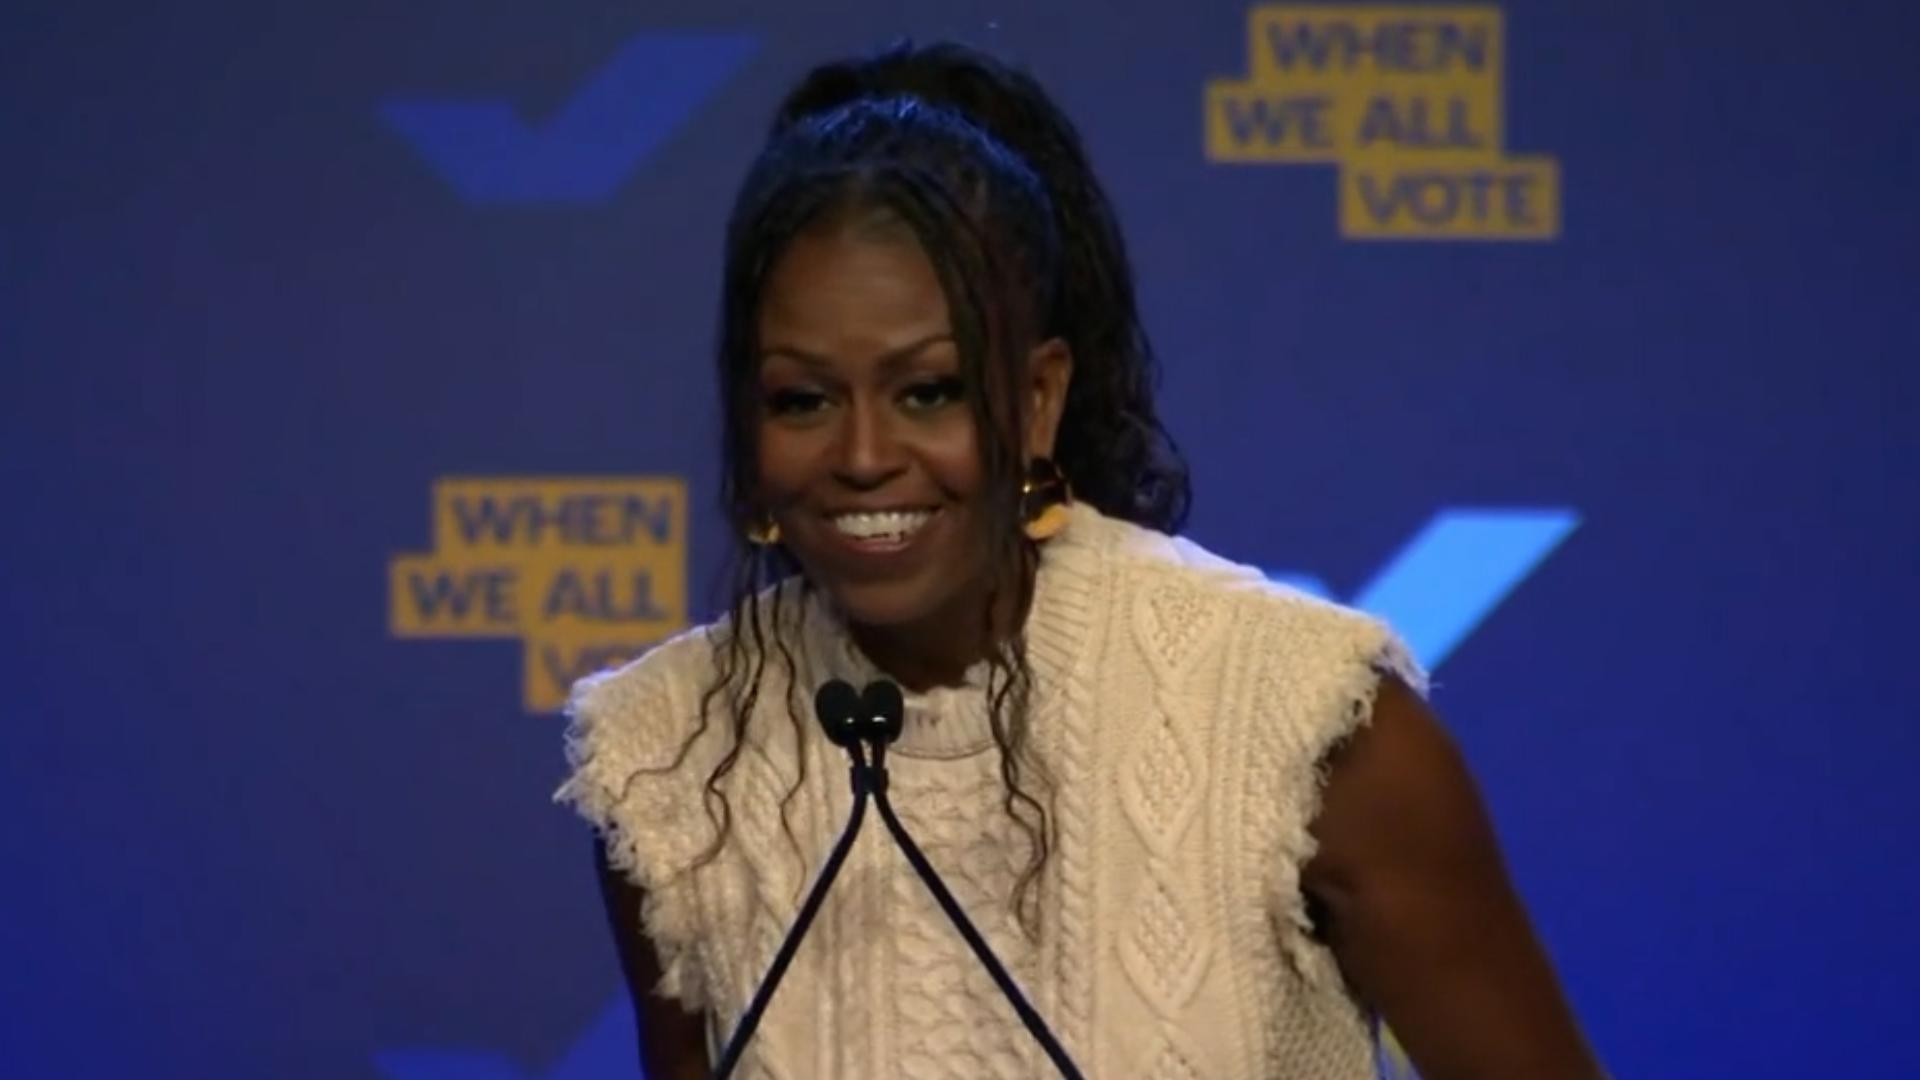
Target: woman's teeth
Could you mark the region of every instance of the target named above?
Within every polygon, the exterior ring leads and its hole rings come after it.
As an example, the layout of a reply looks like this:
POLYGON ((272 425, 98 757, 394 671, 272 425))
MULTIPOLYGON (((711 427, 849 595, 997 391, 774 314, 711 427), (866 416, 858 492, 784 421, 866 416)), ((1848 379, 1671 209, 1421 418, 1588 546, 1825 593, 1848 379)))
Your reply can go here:
POLYGON ((908 511, 901 512, 857 513, 836 515, 831 519, 838 530, 849 537, 864 541, 899 541, 911 536, 932 517, 932 511, 908 511))

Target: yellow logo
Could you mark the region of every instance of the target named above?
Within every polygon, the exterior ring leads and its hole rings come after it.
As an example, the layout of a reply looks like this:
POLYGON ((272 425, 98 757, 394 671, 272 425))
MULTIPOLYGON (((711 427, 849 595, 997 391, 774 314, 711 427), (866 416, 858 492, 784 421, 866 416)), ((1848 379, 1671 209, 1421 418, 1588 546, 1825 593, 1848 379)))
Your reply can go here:
POLYGON ((1248 78, 1211 80, 1206 91, 1206 153, 1211 161, 1239 164, 1337 164, 1340 233, 1347 238, 1547 240, 1558 236, 1562 224, 1558 162, 1543 155, 1507 156, 1504 147, 1502 80, 1505 54, 1502 12, 1493 6, 1261 5, 1248 11, 1248 78))
POLYGON ((559 709, 574 679, 629 659, 686 624, 686 491, 683 479, 671 477, 543 478, 463 477, 437 480, 433 500, 433 552, 397 555, 389 563, 390 633, 403 638, 518 638, 524 642, 523 702, 529 712, 559 709))

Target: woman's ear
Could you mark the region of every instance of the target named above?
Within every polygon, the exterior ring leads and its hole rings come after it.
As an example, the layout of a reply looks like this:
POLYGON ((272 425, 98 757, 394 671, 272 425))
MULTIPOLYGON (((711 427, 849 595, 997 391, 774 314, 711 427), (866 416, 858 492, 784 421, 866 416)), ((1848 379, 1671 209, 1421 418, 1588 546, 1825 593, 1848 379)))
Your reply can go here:
POLYGON ((1056 337, 1042 342, 1029 353, 1027 366, 1028 382, 1026 453, 1029 458, 1052 457, 1073 371, 1073 355, 1064 339, 1056 337))

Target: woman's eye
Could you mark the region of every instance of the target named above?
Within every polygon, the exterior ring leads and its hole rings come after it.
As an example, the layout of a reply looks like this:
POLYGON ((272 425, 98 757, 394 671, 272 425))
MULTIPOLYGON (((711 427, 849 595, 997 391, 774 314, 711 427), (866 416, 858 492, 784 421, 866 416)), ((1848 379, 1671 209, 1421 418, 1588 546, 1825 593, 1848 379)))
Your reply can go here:
POLYGON ((917 410, 929 410, 962 400, 965 395, 965 383, 958 377, 946 377, 917 383, 906 388, 902 394, 902 399, 908 406, 917 410))
POLYGON ((817 391, 795 388, 784 388, 769 392, 766 396, 765 403, 768 413, 777 416, 803 415, 818 411, 826 406, 827 400, 825 395, 817 391))

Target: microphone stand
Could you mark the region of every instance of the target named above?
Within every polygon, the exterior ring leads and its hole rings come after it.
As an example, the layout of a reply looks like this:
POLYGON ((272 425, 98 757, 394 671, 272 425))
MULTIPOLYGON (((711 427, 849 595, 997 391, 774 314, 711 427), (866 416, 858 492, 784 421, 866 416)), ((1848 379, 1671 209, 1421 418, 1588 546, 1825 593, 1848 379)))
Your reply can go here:
POLYGON ((881 819, 908 862, 975 955, 1059 1073, 1068 1080, 1084 1080, 1077 1067, 986 942, 898 818, 888 797, 888 777, 885 766, 885 747, 900 735, 903 725, 903 709, 898 688, 887 682, 870 685, 865 696, 872 718, 866 730, 860 732, 861 741, 871 742, 871 796, 881 819))
MULTIPOLYGON (((853 760, 849 771, 853 800, 849 818, 766 973, 711 1074, 712 1080, 726 1080, 730 1077, 838 874, 864 822, 874 779, 860 744, 850 737, 851 711, 843 701, 828 696, 834 683, 827 684, 816 699, 816 708, 831 740, 847 749, 853 760), (847 707, 846 717, 834 715, 847 707)), ((846 683, 836 684, 846 689, 843 697, 854 692, 846 683)))
POLYGON ((875 682, 862 694, 843 681, 835 680, 823 685, 816 696, 816 711, 829 739, 847 750, 852 760, 849 773, 853 802, 847 822, 711 1075, 714 1080, 729 1079, 842 867, 865 820, 870 799, 897 846, 1060 1074, 1068 1080, 1084 1080, 1081 1073, 962 909, 896 815, 887 794, 886 747, 900 735, 904 725, 904 703, 899 687, 891 682, 875 682))

